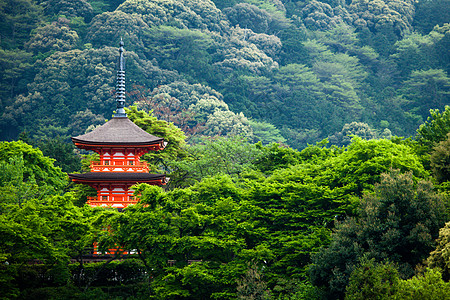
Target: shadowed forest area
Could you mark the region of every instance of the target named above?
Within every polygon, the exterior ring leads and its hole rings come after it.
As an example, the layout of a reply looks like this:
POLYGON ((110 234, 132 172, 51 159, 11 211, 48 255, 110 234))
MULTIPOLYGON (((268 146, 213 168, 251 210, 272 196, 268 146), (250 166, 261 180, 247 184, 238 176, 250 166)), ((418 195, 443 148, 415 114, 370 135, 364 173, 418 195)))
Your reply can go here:
POLYGON ((450 0, 337 0, 321 1, 251 0, 111 0, 0 0, 0 299, 402 299, 450 299, 450 74, 450 0), (163 188, 140 183, 133 188, 142 201, 121 211, 86 206, 86 196, 96 196, 95 189, 71 183, 66 172, 86 172, 97 155, 76 149, 69 138, 88 132, 112 118, 119 42, 123 38, 125 47, 127 117, 142 129, 169 142, 165 150, 143 155, 153 173, 166 173, 172 180, 163 188), (137 254, 122 256, 119 251, 96 263, 86 260, 94 241, 102 252, 118 246, 137 254))

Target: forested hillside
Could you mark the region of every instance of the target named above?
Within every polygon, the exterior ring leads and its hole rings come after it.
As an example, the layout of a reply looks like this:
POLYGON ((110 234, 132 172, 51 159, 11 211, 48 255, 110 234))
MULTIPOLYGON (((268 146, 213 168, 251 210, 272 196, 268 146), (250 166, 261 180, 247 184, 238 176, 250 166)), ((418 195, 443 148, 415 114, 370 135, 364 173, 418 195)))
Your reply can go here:
POLYGON ((123 37, 126 51, 128 104, 136 103, 140 109, 151 110, 161 118, 173 122, 190 134, 212 136, 216 135, 243 134, 253 141, 282 142, 299 149, 328 137, 336 145, 349 144, 341 138, 349 132, 368 137, 411 136, 428 115, 430 109, 442 109, 449 103, 450 81, 449 31, 450 5, 448 0, 418 1, 401 0, 385 1, 288 1, 272 0, 222 1, 146 0, 112 1, 86 0, 64 1, 3 0, 0 7, 1 19, 1 105, 1 139, 15 139, 23 132, 34 138, 66 137, 83 133, 89 125, 98 125, 111 117, 112 98, 118 41, 123 37))
POLYGON ((450 0, 336 0, 322 1, 248 0, 108 0, 0 0, 0 299, 365 299, 450 299, 450 25, 450 0), (90 131, 112 117, 119 42, 122 38, 125 44, 127 117, 143 130, 168 142, 166 149, 143 155, 152 173, 166 173, 171 181, 164 188, 141 183, 133 188, 140 202, 122 210, 85 205, 87 196, 96 196, 94 188, 71 183, 66 172, 86 172, 98 156, 74 148, 69 138, 90 131), (102 255, 94 257, 91 252, 95 243, 102 255))

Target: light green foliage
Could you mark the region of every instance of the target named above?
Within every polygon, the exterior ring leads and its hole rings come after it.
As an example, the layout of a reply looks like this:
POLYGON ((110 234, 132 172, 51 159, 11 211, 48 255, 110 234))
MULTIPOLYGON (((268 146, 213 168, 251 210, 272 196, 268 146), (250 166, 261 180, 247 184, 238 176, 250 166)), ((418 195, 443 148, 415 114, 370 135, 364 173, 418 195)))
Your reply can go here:
POLYGON ((222 14, 214 5, 212 1, 194 1, 172 0, 167 1, 161 0, 154 1, 142 0, 127 0, 117 9, 132 15, 134 13, 143 16, 143 20, 150 26, 167 25, 171 24, 178 28, 203 29, 208 29, 212 31, 219 31, 224 24, 221 24, 222 14))
POLYGON ((353 136, 357 136, 363 139, 368 140, 377 138, 378 136, 377 132, 368 125, 368 124, 360 122, 352 122, 344 125, 341 131, 336 133, 328 138, 331 144, 342 146, 343 145, 347 145, 350 143, 353 136))
POLYGON ((414 33, 395 43, 396 51, 390 56, 395 59, 404 78, 408 76, 413 70, 426 70, 435 65, 435 57, 434 49, 435 45, 445 36, 437 30, 431 32, 427 35, 422 35, 418 33, 414 33))
POLYGON ((230 29, 230 35, 225 44, 219 49, 219 55, 224 58, 215 63, 225 75, 233 72, 237 72, 237 74, 244 74, 261 75, 276 70, 279 64, 266 54, 254 44, 246 40, 247 34, 247 30, 239 27, 234 27, 230 29))
MULTIPOLYGON (((19 185, 25 182, 29 182, 32 184, 36 184, 45 191, 49 193, 53 193, 61 191, 67 184, 67 175, 62 172, 61 169, 53 165, 53 160, 43 155, 41 151, 23 142, 20 141, 16 142, 0 142, 0 161, 2 162, 5 169, 15 173, 9 176, 7 172, 2 174, 3 176, 10 177, 12 183, 19 185)), ((4 183, 9 182, 7 179, 4 183)))
POLYGON ((421 125, 417 131, 417 135, 416 139, 423 148, 421 151, 423 153, 430 153, 433 148, 440 142, 445 140, 447 135, 450 131, 450 106, 445 106, 445 110, 441 113, 438 109, 434 109, 430 110, 430 116, 428 117, 426 122, 421 125))
POLYGON ((241 135, 247 137, 251 137, 252 133, 250 125, 248 120, 242 113, 236 114, 230 111, 215 111, 208 119, 205 125, 207 129, 205 133, 210 136, 231 135, 229 136, 237 135, 241 135))
POLYGON ((383 139, 366 141, 356 136, 343 154, 324 160, 318 169, 319 173, 315 173, 317 182, 329 182, 332 187, 344 187, 359 194, 365 189, 370 189, 372 185, 378 182, 382 173, 387 172, 391 169, 398 169, 404 172, 411 171, 414 177, 419 178, 425 178, 427 174, 419 159, 412 148, 404 144, 397 144, 392 141, 383 139))
POLYGON ((210 68, 209 64, 211 60, 210 53, 214 46, 212 37, 208 34, 199 30, 181 29, 169 26, 152 27, 146 34, 145 42, 148 47, 148 51, 147 55, 159 61, 161 66, 167 69, 174 69, 187 74, 197 75, 200 71, 199 68, 210 68))
POLYGON ((346 289, 345 300, 352 300, 375 299, 392 299, 394 295, 397 295, 400 280, 398 272, 394 265, 391 263, 375 263, 374 259, 370 260, 364 257, 362 257, 359 264, 352 273, 349 280, 349 284, 346 289))
POLYGON ((119 243, 127 249, 136 249, 148 272, 152 277, 151 288, 158 298, 165 298, 184 295, 199 298, 211 297, 213 293, 233 293, 233 279, 236 275, 241 273, 239 264, 233 261, 236 255, 245 244, 244 236, 239 230, 238 224, 246 221, 248 215, 242 213, 240 206, 232 190, 227 191, 226 178, 216 178, 188 189, 164 193, 160 188, 143 185, 138 186, 136 191, 142 194, 142 205, 137 205, 129 208, 112 220, 111 227, 115 232, 113 243, 119 243), (167 260, 175 260, 173 267, 167 265, 167 260), (192 264, 187 263, 191 260, 198 261, 192 264), (204 197, 209 201, 200 201, 204 197))
MULTIPOLYGON (((298 164, 302 161, 302 154, 298 152, 298 151, 288 147, 284 147, 280 145, 275 143, 265 146, 262 145, 262 143, 257 143, 256 147, 260 149, 263 154, 253 163, 255 168, 265 173, 270 173, 275 171, 278 169, 282 169, 298 164)), ((314 147, 311 146, 302 151, 302 153, 305 153, 314 147)))
POLYGON ((136 94, 136 106, 147 111, 152 110, 156 117, 160 119, 172 122, 183 130, 190 138, 195 140, 195 136, 201 135, 216 136, 226 136, 243 135, 252 138, 253 134, 248 120, 242 113, 237 114, 229 110, 228 106, 223 100, 222 94, 206 86, 199 84, 192 85, 184 82, 174 82, 168 85, 162 85, 157 88, 148 96, 146 91, 136 94))
POLYGON ((41 260, 47 267, 55 272, 51 277, 55 284, 62 285, 68 284, 69 276, 67 261, 71 258, 75 258, 80 264, 79 273, 75 275, 75 281, 83 274, 83 256, 87 247, 91 246, 97 233, 101 228, 94 229, 93 223, 94 215, 89 207, 77 208, 72 204, 73 195, 67 194, 63 196, 50 196, 38 201, 30 200, 22 205, 10 205, 7 213, 0 212, 0 234, 3 238, 0 242, 0 263, 9 266, 0 270, 0 290, 2 295, 6 295, 17 286, 11 280, 16 275, 8 273, 34 259, 41 260))
POLYGON ((90 25, 86 36, 87 41, 91 42, 93 46, 100 47, 106 45, 113 46, 117 46, 117 42, 122 37, 128 50, 129 51, 133 50, 140 54, 144 48, 144 45, 142 40, 145 31, 149 29, 149 27, 142 19, 139 15, 131 15, 118 10, 111 12, 105 12, 94 17, 90 25))
POLYGON ((303 18, 303 23, 309 28, 315 30, 323 30, 321 31, 329 30, 343 24, 343 23, 349 19, 351 19, 348 13, 345 9, 341 8, 341 10, 336 10, 336 15, 331 6, 327 3, 316 1, 311 1, 301 9, 301 15, 303 18))
POLYGON ((269 123, 265 122, 260 122, 252 120, 248 120, 251 127, 253 134, 255 143, 260 141, 264 144, 279 143, 285 143, 286 139, 281 135, 279 129, 278 129, 273 125, 269 123))
POLYGON ((431 183, 424 181, 420 181, 415 185, 411 174, 402 174, 397 171, 391 171, 391 173, 382 175, 381 183, 374 186, 375 193, 366 193, 361 202, 356 218, 350 218, 339 224, 336 231, 332 236, 332 241, 329 247, 321 250, 313 258, 313 263, 310 268, 310 274, 313 283, 318 286, 325 286, 332 297, 342 296, 351 274, 357 264, 358 259, 364 255, 369 259, 373 258, 378 262, 387 260, 397 264, 402 277, 407 278, 413 275, 415 266, 421 262, 435 246, 434 242, 444 221, 445 215, 445 209, 442 197, 435 192, 431 183))
POLYGON ((232 176, 238 176, 245 171, 253 169, 253 164, 261 157, 262 153, 255 145, 251 144, 244 138, 239 136, 221 137, 208 139, 204 139, 196 145, 189 146, 186 150, 188 154, 187 159, 173 163, 176 173, 171 175, 172 180, 171 187, 187 186, 206 177, 222 174, 226 174, 232 176))
POLYGON ((443 280, 440 272, 436 269, 427 269, 423 275, 417 275, 410 279, 406 280, 401 280, 399 283, 398 291, 392 299, 404 300, 402 299, 409 300, 422 299, 426 300, 439 299, 446 299, 450 298, 450 283, 443 280))
POLYGON ((407 300, 424 299, 428 300, 435 299, 447 299, 450 295, 450 283, 443 281, 441 273, 438 269, 426 269, 424 273, 405 280, 400 279, 398 271, 392 263, 375 263, 373 259, 369 260, 363 258, 360 264, 352 273, 350 279, 350 283, 347 287, 346 292, 345 299, 390 299, 407 300))
POLYGON ((144 130, 155 136, 163 138, 168 144, 166 148, 160 153, 147 153, 144 157, 151 165, 152 170, 168 170, 170 161, 176 161, 185 157, 186 154, 183 148, 185 144, 185 136, 183 132, 172 123, 157 119, 156 117, 143 111, 138 111, 135 106, 132 106, 126 110, 129 119, 144 130))

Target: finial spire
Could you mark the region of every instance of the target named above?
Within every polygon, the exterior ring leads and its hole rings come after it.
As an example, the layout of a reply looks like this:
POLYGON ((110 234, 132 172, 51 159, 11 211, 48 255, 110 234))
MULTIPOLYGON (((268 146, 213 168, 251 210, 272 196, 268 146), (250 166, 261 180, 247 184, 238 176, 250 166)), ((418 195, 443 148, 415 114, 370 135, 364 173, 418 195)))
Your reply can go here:
POLYGON ((117 110, 114 116, 115 117, 125 117, 127 116, 124 109, 125 101, 125 86, 124 55, 123 57, 124 47, 123 49, 124 43, 121 37, 119 52, 119 68, 117 72, 116 93, 117 110))

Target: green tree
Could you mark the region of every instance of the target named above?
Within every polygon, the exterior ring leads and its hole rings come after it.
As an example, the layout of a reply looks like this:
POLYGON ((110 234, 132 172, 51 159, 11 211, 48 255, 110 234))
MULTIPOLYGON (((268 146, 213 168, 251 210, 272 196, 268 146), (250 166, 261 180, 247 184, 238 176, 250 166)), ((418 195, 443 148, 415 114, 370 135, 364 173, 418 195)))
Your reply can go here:
POLYGON ((18 94, 26 90, 26 84, 32 81, 30 74, 26 74, 29 72, 33 74, 31 66, 31 53, 21 50, 8 50, 0 49, 0 56, 1 84, 2 90, 0 93, 2 95, 0 105, 0 111, 3 112, 5 108, 13 102, 13 98, 18 94))
POLYGON ((406 280, 400 280, 399 285, 399 289, 393 298, 398 300, 403 299, 411 300, 418 299, 424 299, 428 300, 435 299, 445 299, 450 297, 450 283, 443 280, 440 272, 436 269, 427 269, 423 275, 417 275, 410 279, 406 280))
POLYGON ((7 164, 16 164, 13 159, 18 159, 17 166, 17 171, 22 174, 12 176, 17 180, 25 182, 29 181, 35 183, 41 188, 49 193, 59 193, 67 184, 67 175, 62 172, 60 168, 54 166, 54 160, 43 155, 42 151, 27 144, 21 141, 15 142, 0 142, 0 161, 7 164))
POLYGON ((43 8, 45 14, 51 16, 58 15, 62 15, 68 17, 83 17, 88 23, 92 17, 93 11, 89 1, 83 0, 68 1, 66 0, 46 0, 42 1, 41 5, 43 8))
POLYGON ((145 113, 147 112, 137 110, 136 106, 132 106, 126 110, 129 119, 144 130, 153 135, 163 138, 168 143, 166 148, 160 153, 147 153, 144 157, 150 164, 152 170, 170 171, 170 162, 180 160, 187 156, 184 149, 186 136, 181 130, 172 123, 161 120, 159 120, 151 114, 145 113))
POLYGON ((444 227, 440 229, 436 247, 430 254, 428 258, 428 264, 430 268, 436 269, 440 269, 442 273, 442 276, 446 282, 450 279, 450 263, 449 265, 450 259, 449 253, 450 239, 450 224, 447 222, 444 227))
POLYGON ((166 193, 156 186, 140 185, 135 189, 141 196, 140 203, 127 209, 111 221, 111 243, 123 245, 124 249, 135 249, 146 268, 151 280, 149 284, 150 291, 158 298, 166 299, 185 298, 208 298, 220 295, 230 297, 234 295, 236 273, 240 275, 244 272, 243 265, 235 261, 237 254, 245 245, 243 234, 239 230, 239 225, 247 219, 247 215, 241 211, 236 192, 238 191, 226 177, 217 177, 184 190, 176 190, 166 193))
POLYGON ((403 94, 412 102, 410 106, 412 110, 417 112, 424 117, 428 114, 429 109, 442 109, 449 103, 450 91, 450 79, 444 70, 440 69, 429 69, 427 70, 413 71, 410 76, 409 79, 404 82, 403 94))
POLYGON ((336 133, 333 135, 328 137, 330 143, 341 146, 343 145, 347 145, 350 143, 353 136, 357 136, 363 139, 369 140, 377 138, 378 136, 377 132, 372 128, 368 124, 360 122, 352 122, 344 125, 341 131, 336 133))
POLYGON ((65 24, 62 21, 58 20, 60 22, 54 22, 38 28, 34 30, 33 35, 27 42, 25 46, 27 50, 34 53, 35 55, 39 53, 43 54, 52 51, 66 51, 74 49, 78 44, 80 40, 78 35, 76 31, 72 30, 65 24))
POLYGON ((399 289, 399 282, 400 280, 398 272, 393 263, 375 263, 374 259, 369 260, 364 257, 362 257, 359 264, 351 274, 348 285, 346 289, 345 298, 346 300, 355 299, 353 300, 374 299, 391 299, 395 294, 396 296, 399 289))
POLYGON ((249 120, 249 123, 252 129, 253 135, 255 136, 254 141, 256 142, 260 141, 264 144, 279 143, 285 143, 286 139, 281 135, 280 130, 275 127, 275 126, 271 124, 266 122, 262 122, 251 120, 249 120))
POLYGON ((271 298, 270 292, 268 289, 267 285, 263 280, 262 276, 261 271, 256 265, 252 265, 248 270, 244 277, 238 281, 237 292, 237 299, 243 300, 254 299, 258 299, 262 300, 271 298))
POLYGON ((31 30, 37 27, 42 21, 43 17, 42 12, 42 8, 33 1, 29 0, 2 0, 0 3, 1 44, 3 49, 9 49, 22 48, 24 43, 28 40, 31 30))
POLYGON ((239 3, 232 7, 226 8, 223 11, 227 16, 230 21, 231 25, 235 26, 237 25, 243 28, 247 28, 257 33, 267 33, 269 29, 269 26, 272 20, 271 15, 266 11, 261 9, 254 5, 247 3, 239 3))
POLYGON ((427 34, 429 32, 437 25, 441 26, 445 24, 449 20, 450 16, 450 1, 446 0, 435 0, 433 1, 421 1, 415 4, 416 8, 414 22, 413 21, 414 28, 423 34, 427 34))
POLYGON ((205 138, 198 143, 186 148, 188 155, 186 159, 173 162, 175 172, 170 176, 175 180, 171 183, 171 187, 187 186, 204 178, 216 175, 225 174, 232 176, 238 176, 245 171, 253 169, 253 165, 261 156, 261 152, 256 145, 251 144, 244 138, 240 136, 232 136, 230 137, 205 138))
POLYGON ((172 70, 176 70, 188 78, 203 78, 211 80, 217 70, 211 65, 212 58, 210 53, 214 47, 214 41, 210 35, 204 32, 197 30, 181 29, 169 26, 152 27, 147 31, 144 39, 144 43, 147 47, 146 55, 153 59, 157 59, 162 68, 172 70))
POLYGON ((420 181, 415 185, 411 173, 403 174, 397 171, 392 171, 388 174, 383 174, 380 184, 375 185, 375 190, 373 194, 366 193, 359 207, 357 218, 349 218, 337 226, 337 231, 333 234, 331 243, 328 248, 324 248, 314 255, 310 271, 312 281, 315 285, 327 287, 330 297, 337 298, 342 296, 351 274, 357 264, 358 259, 364 255, 369 259, 373 258, 376 262, 389 261, 397 264, 402 277, 407 278, 413 275, 415 266, 421 262, 435 246, 435 240, 446 216, 442 197, 435 192, 430 182, 420 181))
POLYGON ((77 150, 73 144, 63 140, 60 138, 56 138, 54 139, 46 139, 39 141, 36 145, 43 153, 46 156, 55 159, 54 165, 61 168, 63 172, 77 172, 81 170, 81 159, 79 155, 75 151, 77 150))
POLYGON ((422 148, 420 153, 430 153, 435 146, 440 142, 445 140, 447 135, 450 131, 450 106, 445 106, 445 110, 441 113, 438 109, 430 109, 430 115, 427 119, 427 121, 420 125, 419 129, 417 130, 417 134, 416 139, 422 148))
POLYGON ((439 142, 431 154, 430 159, 430 164, 434 175, 439 182, 443 182, 450 181, 450 168, 449 170, 450 162, 450 133, 449 133, 446 140, 439 142))

